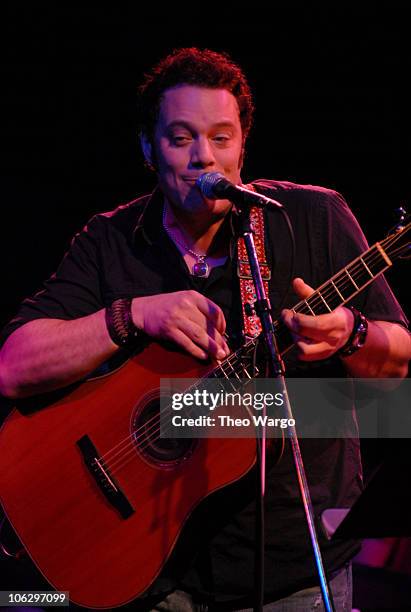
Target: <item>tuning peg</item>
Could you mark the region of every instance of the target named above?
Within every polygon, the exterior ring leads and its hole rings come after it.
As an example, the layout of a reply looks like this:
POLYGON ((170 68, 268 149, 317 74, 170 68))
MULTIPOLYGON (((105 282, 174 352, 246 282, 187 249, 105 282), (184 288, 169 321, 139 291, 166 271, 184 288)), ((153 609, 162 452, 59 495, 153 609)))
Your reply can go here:
POLYGON ((395 209, 395 213, 398 220, 397 222, 397 226, 400 227, 404 222, 407 216, 407 212, 405 208, 405 206, 400 206, 399 208, 395 209))

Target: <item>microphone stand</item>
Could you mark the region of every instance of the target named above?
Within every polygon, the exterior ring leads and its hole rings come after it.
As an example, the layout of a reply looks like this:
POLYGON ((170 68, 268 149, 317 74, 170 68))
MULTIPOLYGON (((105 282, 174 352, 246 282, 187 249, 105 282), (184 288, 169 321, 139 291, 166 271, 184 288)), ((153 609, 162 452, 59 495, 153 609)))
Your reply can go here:
MULTIPOLYGON (((284 417, 294 421, 285 381, 285 368, 278 349, 270 308, 270 303, 265 292, 255 246, 250 220, 250 208, 245 201, 243 205, 236 204, 236 210, 238 214, 239 232, 244 239, 256 293, 255 310, 260 320, 268 356, 268 366, 269 376, 275 378, 284 401, 283 405, 284 417)), ((287 428, 287 435, 290 441, 301 496, 303 504, 321 589, 322 596, 326 612, 335 612, 334 604, 325 571, 314 522, 314 512, 295 426, 291 425, 287 428)), ((261 543, 260 557, 256 564, 256 573, 260 572, 259 588, 256 588, 257 597, 258 601, 254 607, 254 612, 261 612, 263 604, 264 592, 264 540, 263 527, 265 480, 266 448, 266 430, 264 426, 261 439, 256 438, 257 448, 257 467, 259 474, 259 485, 261 505, 259 508, 262 520, 259 524, 261 543)))

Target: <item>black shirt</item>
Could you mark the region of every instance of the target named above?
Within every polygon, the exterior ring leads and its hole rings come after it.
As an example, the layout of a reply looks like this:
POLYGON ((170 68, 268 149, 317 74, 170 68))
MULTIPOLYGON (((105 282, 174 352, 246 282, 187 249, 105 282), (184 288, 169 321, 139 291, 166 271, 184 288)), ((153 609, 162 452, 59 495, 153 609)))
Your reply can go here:
MULTIPOLYGON (((47 317, 69 320, 94 313, 120 297, 136 297, 196 288, 223 308, 233 345, 241 340, 241 304, 234 254, 221 266, 213 269, 208 279, 197 279, 191 276, 179 252, 162 227, 162 197, 158 190, 151 196, 145 196, 108 213, 96 215, 81 233, 77 234, 59 268, 36 295, 25 300, 16 316, 2 332, 2 342, 18 327, 31 320, 47 317)), ((152 587, 153 592, 172 590, 177 585, 201 597, 229 600, 250 597, 253 588, 254 518, 254 472, 250 473, 239 482, 213 495, 195 511, 159 580, 152 587)), ((341 196, 331 190, 276 181, 261 180, 254 182, 256 188, 283 203, 291 219, 296 239, 295 276, 300 276, 313 287, 318 287, 367 248, 365 239, 355 219, 341 196)), ((282 461, 268 472, 266 503, 266 566, 265 587, 267 601, 273 600, 317 583, 317 578, 290 452, 287 446, 282 461)), ((351 438, 300 441, 316 516, 327 507, 350 507, 361 492, 361 470, 359 444, 353 419, 351 438)), ((298 300, 291 290, 287 295, 291 262, 290 240, 284 220, 277 212, 265 211, 267 257, 271 266, 270 296, 274 317, 278 317, 280 307, 295 305, 298 300)), ((371 319, 405 323, 406 319, 384 279, 380 277, 355 298, 353 304, 371 319)), ((358 549, 357 543, 349 541, 329 542, 320 535, 320 541, 327 568, 331 571, 343 565, 358 549)), ((344 376, 344 371, 339 359, 308 365, 319 376, 344 376)), ((287 358, 289 372, 299 372, 295 354, 291 351, 287 358)), ((251 600, 244 599, 243 605, 251 605, 251 600)))

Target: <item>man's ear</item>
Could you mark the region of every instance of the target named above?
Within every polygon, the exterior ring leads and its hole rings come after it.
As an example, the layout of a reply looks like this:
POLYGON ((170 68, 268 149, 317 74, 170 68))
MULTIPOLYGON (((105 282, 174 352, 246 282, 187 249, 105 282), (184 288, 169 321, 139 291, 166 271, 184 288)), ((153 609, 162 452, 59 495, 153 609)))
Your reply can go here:
POLYGON ((152 170, 155 170, 155 167, 153 163, 153 148, 151 143, 146 134, 140 132, 140 143, 145 160, 147 167, 152 170))

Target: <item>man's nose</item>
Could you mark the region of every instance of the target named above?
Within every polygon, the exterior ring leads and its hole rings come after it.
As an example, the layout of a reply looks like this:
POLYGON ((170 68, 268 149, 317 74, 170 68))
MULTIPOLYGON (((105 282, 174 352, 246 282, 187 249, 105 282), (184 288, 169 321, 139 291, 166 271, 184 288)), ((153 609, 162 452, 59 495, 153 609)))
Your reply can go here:
POLYGON ((195 167, 201 167, 203 168, 211 166, 215 164, 215 160, 212 148, 210 143, 207 138, 199 138, 193 142, 191 149, 191 164, 195 167))

